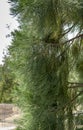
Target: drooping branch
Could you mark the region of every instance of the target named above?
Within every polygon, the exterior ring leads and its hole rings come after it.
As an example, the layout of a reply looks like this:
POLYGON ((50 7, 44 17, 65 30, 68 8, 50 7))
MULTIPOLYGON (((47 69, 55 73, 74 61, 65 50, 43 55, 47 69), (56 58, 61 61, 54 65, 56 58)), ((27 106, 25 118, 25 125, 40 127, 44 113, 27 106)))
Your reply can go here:
POLYGON ((77 35, 74 37, 64 42, 59 44, 60 43, 54 42, 50 42, 49 46, 50 45, 53 47, 57 46, 55 47, 57 47, 61 45, 65 45, 66 43, 71 42, 73 43, 73 41, 79 38, 82 38, 83 36, 83 34, 78 34, 80 35, 77 35))
POLYGON ((71 31, 72 29, 75 25, 76 24, 73 25, 69 28, 66 30, 65 31, 62 35, 62 37, 71 31))
POLYGON ((66 107, 67 107, 73 103, 82 93, 83 95, 83 91, 81 91, 72 99, 70 99, 72 100, 64 105, 66 107))
POLYGON ((83 91, 81 91, 72 99, 70 99, 72 100, 66 103, 61 107, 58 107, 56 110, 55 108, 50 111, 54 110, 53 111, 55 110, 57 112, 58 111, 62 111, 62 109, 64 109, 68 107, 70 105, 82 94, 83 94, 83 91))
POLYGON ((83 34, 79 34, 81 35, 77 35, 76 37, 72 38, 69 40, 63 43, 64 44, 65 44, 74 40, 78 38, 82 38, 83 36, 83 34))
POLYGON ((73 101, 77 99, 82 93, 83 95, 83 91, 80 91, 79 94, 76 95, 71 101, 73 104, 73 101))

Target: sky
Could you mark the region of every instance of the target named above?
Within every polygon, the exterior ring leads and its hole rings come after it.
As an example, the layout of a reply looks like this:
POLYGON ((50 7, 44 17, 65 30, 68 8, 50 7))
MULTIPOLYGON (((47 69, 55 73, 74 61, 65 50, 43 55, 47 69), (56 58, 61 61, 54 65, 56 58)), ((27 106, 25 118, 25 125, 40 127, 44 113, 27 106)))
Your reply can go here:
POLYGON ((3 56, 3 51, 4 53, 7 49, 8 45, 12 44, 11 43, 11 37, 7 37, 7 35, 11 33, 11 31, 12 31, 18 27, 18 23, 16 19, 16 18, 11 15, 10 14, 10 7, 11 7, 9 3, 7 1, 9 0, 0 0, 0 64, 2 64, 3 56))

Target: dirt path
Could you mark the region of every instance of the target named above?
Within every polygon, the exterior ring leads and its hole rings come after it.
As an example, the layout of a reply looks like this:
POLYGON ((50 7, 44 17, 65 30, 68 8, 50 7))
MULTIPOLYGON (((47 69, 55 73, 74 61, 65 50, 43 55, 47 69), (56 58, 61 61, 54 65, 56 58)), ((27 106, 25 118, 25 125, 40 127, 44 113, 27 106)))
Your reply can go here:
POLYGON ((16 128, 14 127, 0 127, 0 130, 14 130, 16 128))
POLYGON ((20 115, 19 109, 15 106, 12 104, 0 104, 0 130, 14 130, 15 126, 14 121, 18 119, 19 119, 20 115))

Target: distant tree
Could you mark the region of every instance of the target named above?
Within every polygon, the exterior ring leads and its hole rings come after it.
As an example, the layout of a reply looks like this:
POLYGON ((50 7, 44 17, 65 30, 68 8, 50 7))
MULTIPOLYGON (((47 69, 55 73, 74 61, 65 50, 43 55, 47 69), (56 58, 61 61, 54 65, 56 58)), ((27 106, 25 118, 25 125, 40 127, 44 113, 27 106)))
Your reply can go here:
POLYGON ((12 74, 11 70, 8 66, 7 62, 7 58, 6 57, 5 62, 4 64, 0 66, 0 102, 3 103, 12 103, 13 98, 12 94, 13 92, 12 91, 14 88, 15 83, 14 79, 14 75, 12 74))

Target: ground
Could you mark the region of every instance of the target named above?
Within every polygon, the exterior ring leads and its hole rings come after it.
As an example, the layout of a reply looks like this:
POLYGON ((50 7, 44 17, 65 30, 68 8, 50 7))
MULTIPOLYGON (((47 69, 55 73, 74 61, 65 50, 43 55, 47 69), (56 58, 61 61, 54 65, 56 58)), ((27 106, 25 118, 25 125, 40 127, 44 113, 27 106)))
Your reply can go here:
POLYGON ((14 121, 20 117, 20 112, 18 108, 12 104, 0 104, 0 130, 12 130, 13 129, 14 130, 15 129, 15 125, 14 121))

